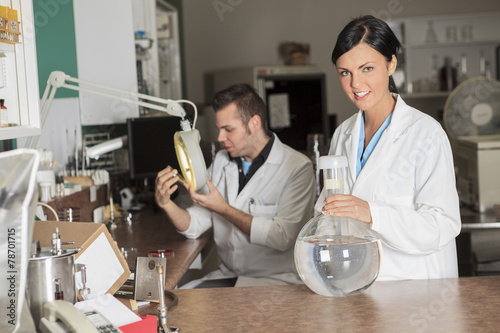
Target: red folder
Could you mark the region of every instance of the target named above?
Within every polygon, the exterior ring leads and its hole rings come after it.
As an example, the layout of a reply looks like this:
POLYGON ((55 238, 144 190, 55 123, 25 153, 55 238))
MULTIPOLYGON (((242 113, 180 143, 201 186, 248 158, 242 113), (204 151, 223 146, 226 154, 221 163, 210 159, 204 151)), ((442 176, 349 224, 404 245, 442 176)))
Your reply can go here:
POLYGON ((145 317, 139 316, 143 319, 142 320, 137 322, 126 325, 119 327, 120 330, 124 333, 157 333, 157 316, 152 315, 148 315, 145 317))

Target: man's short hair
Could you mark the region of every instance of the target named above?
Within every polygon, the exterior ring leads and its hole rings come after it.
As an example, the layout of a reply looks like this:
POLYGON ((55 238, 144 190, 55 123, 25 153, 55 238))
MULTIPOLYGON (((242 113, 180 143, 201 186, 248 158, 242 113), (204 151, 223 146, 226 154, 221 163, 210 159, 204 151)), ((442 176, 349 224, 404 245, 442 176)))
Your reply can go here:
POLYGON ((235 84, 216 93, 212 99, 211 104, 215 112, 216 112, 226 107, 232 103, 236 104, 238 115, 248 130, 248 123, 253 116, 258 115, 261 119, 263 128, 265 128, 267 119, 267 111, 266 106, 263 100, 251 86, 247 84, 235 84))

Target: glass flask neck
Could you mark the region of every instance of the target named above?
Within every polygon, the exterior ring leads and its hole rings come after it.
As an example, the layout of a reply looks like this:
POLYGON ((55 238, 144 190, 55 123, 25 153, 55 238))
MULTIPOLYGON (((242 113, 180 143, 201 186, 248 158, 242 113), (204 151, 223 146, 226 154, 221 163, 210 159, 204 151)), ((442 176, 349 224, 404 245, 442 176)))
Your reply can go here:
POLYGON ((324 188, 326 197, 336 194, 345 194, 344 187, 344 168, 334 168, 332 169, 324 169, 323 172, 324 188))

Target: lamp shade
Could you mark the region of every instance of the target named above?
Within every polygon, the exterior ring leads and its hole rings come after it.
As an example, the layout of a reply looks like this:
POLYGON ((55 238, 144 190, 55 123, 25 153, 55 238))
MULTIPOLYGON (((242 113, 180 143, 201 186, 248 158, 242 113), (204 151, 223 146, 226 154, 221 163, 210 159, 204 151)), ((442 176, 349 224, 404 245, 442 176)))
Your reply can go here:
POLYGON ((204 187, 207 179, 206 166, 199 143, 201 138, 198 130, 194 129, 186 131, 182 131, 174 133, 174 141, 175 149, 180 168, 184 178, 189 185, 197 191, 204 187))

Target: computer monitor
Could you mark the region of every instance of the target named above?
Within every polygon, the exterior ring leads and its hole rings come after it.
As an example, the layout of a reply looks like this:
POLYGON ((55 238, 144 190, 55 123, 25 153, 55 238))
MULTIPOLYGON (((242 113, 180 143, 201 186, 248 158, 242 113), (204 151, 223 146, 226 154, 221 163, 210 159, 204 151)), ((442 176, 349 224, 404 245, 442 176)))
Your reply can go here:
POLYGON ((128 142, 129 161, 130 175, 131 179, 155 178, 157 173, 169 165, 180 171, 174 147, 174 133, 181 130, 180 123, 180 118, 169 116, 162 116, 160 117, 127 118, 128 142))

